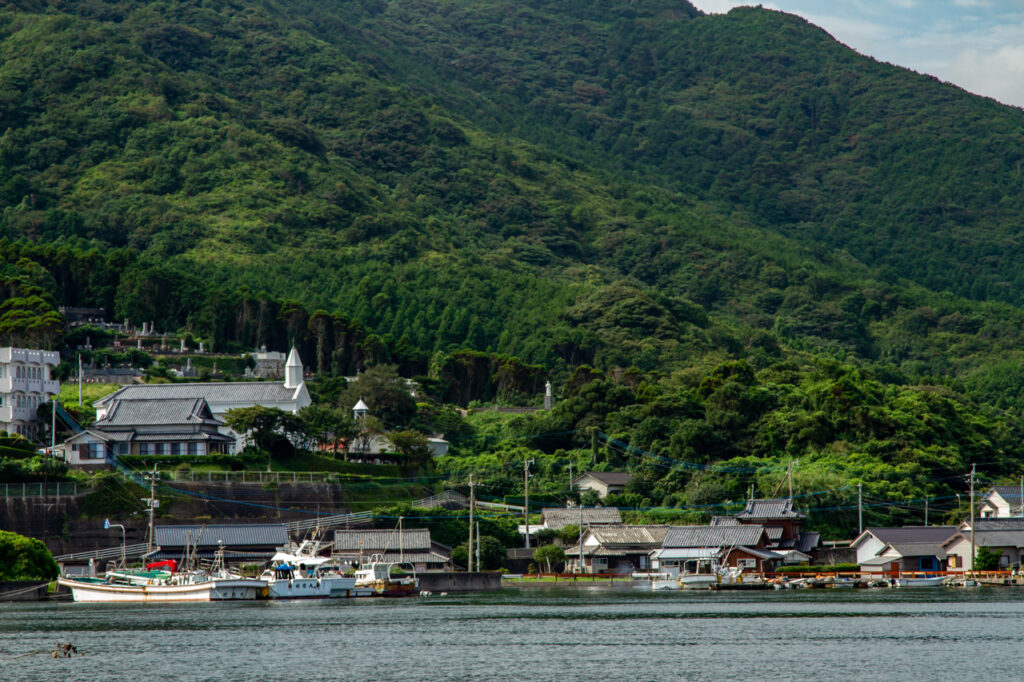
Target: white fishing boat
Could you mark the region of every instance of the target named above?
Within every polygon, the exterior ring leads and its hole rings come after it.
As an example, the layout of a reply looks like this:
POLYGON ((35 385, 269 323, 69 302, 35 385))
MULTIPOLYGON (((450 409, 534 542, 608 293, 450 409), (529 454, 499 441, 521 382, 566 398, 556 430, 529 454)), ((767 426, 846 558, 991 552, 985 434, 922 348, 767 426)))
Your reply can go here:
POLYGON ((682 589, 710 589, 713 585, 726 584, 732 584, 741 581, 742 569, 720 566, 715 559, 710 557, 689 560, 684 563, 678 578, 678 583, 682 589))
POLYGON ((415 573, 415 568, 411 563, 393 562, 385 562, 382 555, 374 554, 368 563, 361 566, 355 573, 355 588, 371 590, 374 596, 396 597, 407 596, 415 596, 418 592, 418 579, 415 573))
POLYGON ((259 578, 267 583, 268 596, 273 599, 343 598, 366 596, 373 596, 373 590, 366 587, 356 588, 356 578, 344 576, 337 565, 324 564, 311 569, 304 569, 288 564, 280 564, 265 571, 259 578))
POLYGON ((210 570, 197 569, 178 572, 173 562, 162 562, 148 566, 144 569, 116 569, 107 572, 104 577, 60 577, 57 584, 70 589, 74 602, 128 602, 132 603, 243 600, 252 600, 266 596, 266 583, 261 580, 242 577, 227 570, 223 563, 223 549, 210 570))
POLYGON ((655 591, 672 590, 677 590, 681 589, 678 570, 670 570, 658 573, 650 574, 651 589, 655 591))
POLYGON ((267 569, 260 577, 268 585, 268 597, 276 599, 341 598, 363 596, 373 596, 373 590, 367 587, 356 587, 356 578, 345 576, 342 568, 329 557, 320 555, 323 544, 315 534, 312 539, 304 540, 300 545, 281 548, 271 561, 272 567, 267 569))
POLYGON ((930 588, 941 587, 945 584, 946 578, 942 576, 914 577, 901 577, 896 579, 896 587, 923 588, 930 588))

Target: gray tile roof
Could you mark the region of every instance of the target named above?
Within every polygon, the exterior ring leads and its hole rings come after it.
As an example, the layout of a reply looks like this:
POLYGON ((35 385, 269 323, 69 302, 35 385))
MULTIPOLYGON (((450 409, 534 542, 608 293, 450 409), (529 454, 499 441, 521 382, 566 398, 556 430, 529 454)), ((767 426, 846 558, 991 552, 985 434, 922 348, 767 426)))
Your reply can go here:
POLYGON ((361 547, 364 553, 387 551, 398 551, 399 547, 403 548, 405 552, 416 551, 430 552, 432 547, 429 529, 404 529, 400 536, 397 529, 375 529, 373 530, 335 530, 334 541, 334 551, 339 552, 359 551, 361 547))
POLYGON ((670 526, 632 526, 624 525, 618 526, 596 527, 590 530, 590 535, 602 545, 652 545, 661 546, 670 526))
MULTIPOLYGON (((1008 528, 1000 530, 975 530, 975 542, 978 547, 1003 547, 1024 548, 1024 528, 1008 528)), ((962 538, 969 541, 971 534, 969 530, 961 530, 944 543, 942 543, 944 548, 950 546, 955 538, 962 538)))
POLYGON ((746 508, 735 516, 740 519, 763 520, 771 520, 806 519, 806 515, 792 509, 792 500, 787 498, 761 499, 748 500, 746 508))
POLYGON ((1020 486, 993 486, 990 491, 996 492, 1008 502, 1015 502, 1019 504, 1021 499, 1020 486))
POLYGON ((154 531, 154 544, 160 546, 165 551, 172 547, 183 547, 189 540, 189 532, 191 532, 190 541, 195 544, 198 537, 198 547, 216 547, 220 540, 226 549, 237 546, 263 546, 274 548, 285 545, 288 541, 285 524, 217 524, 207 525, 200 536, 201 525, 165 526, 155 526, 154 531))
POLYGON ((942 541, 938 542, 909 543, 889 543, 892 548, 904 558, 910 557, 933 556, 942 559, 946 557, 946 552, 941 546, 942 541))
MULTIPOLYGON (((990 531, 998 531, 1017 530, 1024 529, 1024 518, 1018 517, 1013 517, 1009 518, 991 518, 987 519, 975 518, 975 531, 987 530, 990 531)), ((970 525, 969 520, 962 525, 969 531, 970 525)))
POLYGON ((737 525, 741 525, 741 523, 737 518, 730 516, 713 516, 708 525, 717 526, 729 525, 733 526, 737 525))
POLYGON ((907 527, 870 527, 865 530, 872 534, 882 542, 890 544, 927 543, 933 543, 940 544, 951 537, 957 532, 957 528, 952 526, 909 526, 907 527))
POLYGON ((105 418, 94 424, 99 428, 176 425, 190 425, 205 424, 218 427, 224 423, 214 418, 206 401, 202 398, 182 398, 180 399, 121 399, 112 402, 105 418))
POLYGON ((283 382, 235 382, 213 383, 149 384, 134 384, 126 386, 96 401, 93 405, 105 405, 115 400, 156 399, 164 400, 204 398, 209 404, 281 402, 293 399, 298 389, 285 388, 283 382))
MULTIPOLYGON (((413 550, 404 552, 390 551, 383 553, 383 561, 395 563, 401 562, 416 563, 440 563, 442 564, 450 562, 450 557, 436 552, 426 552, 413 550)), ((346 551, 342 552, 335 552, 333 555, 335 559, 347 561, 358 561, 359 553, 351 551, 346 551)), ((363 552, 363 557, 364 561, 370 560, 370 553, 363 552)))
POLYGON ((740 525, 736 526, 679 526, 671 527, 667 533, 662 546, 666 548, 711 547, 717 547, 739 545, 752 547, 758 545, 766 535, 764 527, 757 525, 740 525))
POLYGON ((125 435, 131 437, 124 440, 132 440, 136 442, 168 442, 201 441, 224 442, 234 442, 236 439, 217 433, 209 433, 205 432, 193 433, 184 432, 149 434, 134 434, 134 432, 129 432, 125 435))
MULTIPOLYGON (((589 476, 606 484, 611 485, 626 485, 632 478, 632 474, 625 472, 587 471, 583 476, 589 476)), ((584 477, 580 476, 576 480, 578 481, 584 477)))
MULTIPOLYGON (((580 510, 577 506, 573 508, 544 508, 541 513, 541 523, 547 527, 559 530, 570 525, 578 525, 580 521, 580 510)), ((584 507, 582 516, 584 526, 622 524, 621 514, 618 509, 613 507, 584 507)))
POLYGON ((802 532, 798 539, 796 546, 797 551, 806 554, 820 545, 820 533, 816 532, 802 532))

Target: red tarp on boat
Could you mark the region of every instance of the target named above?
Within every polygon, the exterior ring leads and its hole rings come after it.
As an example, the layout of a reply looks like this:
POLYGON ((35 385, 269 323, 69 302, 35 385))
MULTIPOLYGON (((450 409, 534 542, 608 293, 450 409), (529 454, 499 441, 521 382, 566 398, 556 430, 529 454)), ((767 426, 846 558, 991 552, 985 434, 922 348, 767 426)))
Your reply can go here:
POLYGON ((145 566, 147 570, 166 568, 171 572, 176 572, 177 568, 177 561, 172 559, 153 563, 150 563, 145 566))

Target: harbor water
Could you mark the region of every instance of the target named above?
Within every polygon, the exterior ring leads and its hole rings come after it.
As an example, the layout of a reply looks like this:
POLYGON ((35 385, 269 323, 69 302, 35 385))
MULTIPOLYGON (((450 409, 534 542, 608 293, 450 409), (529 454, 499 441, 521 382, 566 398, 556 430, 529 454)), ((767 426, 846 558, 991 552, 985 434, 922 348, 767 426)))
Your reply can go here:
POLYGON ((837 590, 758 592, 655 592, 636 586, 510 586, 496 592, 396 599, 131 605, 125 604, 19 603, 0 604, 0 660, 5 680, 137 680, 141 679, 292 680, 675 680, 779 680, 802 679, 871 680, 999 679, 1016 676, 1023 651, 1024 588, 837 590), (70 641, 83 656, 54 658, 49 652, 70 641))

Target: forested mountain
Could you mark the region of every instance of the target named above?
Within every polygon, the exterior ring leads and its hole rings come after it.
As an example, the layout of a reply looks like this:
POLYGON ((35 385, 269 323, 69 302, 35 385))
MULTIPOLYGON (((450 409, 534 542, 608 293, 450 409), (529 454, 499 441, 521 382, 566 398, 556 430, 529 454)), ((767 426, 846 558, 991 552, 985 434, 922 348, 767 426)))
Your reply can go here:
POLYGON ((951 448, 945 471, 988 449, 1016 459, 1016 414, 995 409, 1024 407, 1021 340, 1024 113, 857 54, 799 18, 754 7, 706 17, 682 0, 474 0, 12 1, 0 2, 0 331, 11 341, 60 345, 59 304, 105 306, 115 316, 191 333, 222 350, 298 342, 321 374, 343 374, 383 361, 448 383, 446 398, 494 398, 494 385, 533 390, 540 372, 582 390, 580 375, 631 387, 631 398, 583 400, 552 429, 598 426, 622 436, 644 421, 636 411, 664 411, 641 429, 644 448, 674 442, 675 457, 794 456, 803 450, 864 451, 885 462, 932 445, 951 448), (853 405, 945 412, 946 436, 909 436, 902 420, 846 422, 840 394, 853 405), (798 433, 766 437, 798 422, 785 409, 817 416, 798 433), (827 398, 822 387, 839 380, 858 387, 827 398), (727 401, 729 417, 707 411, 715 400, 727 401))

